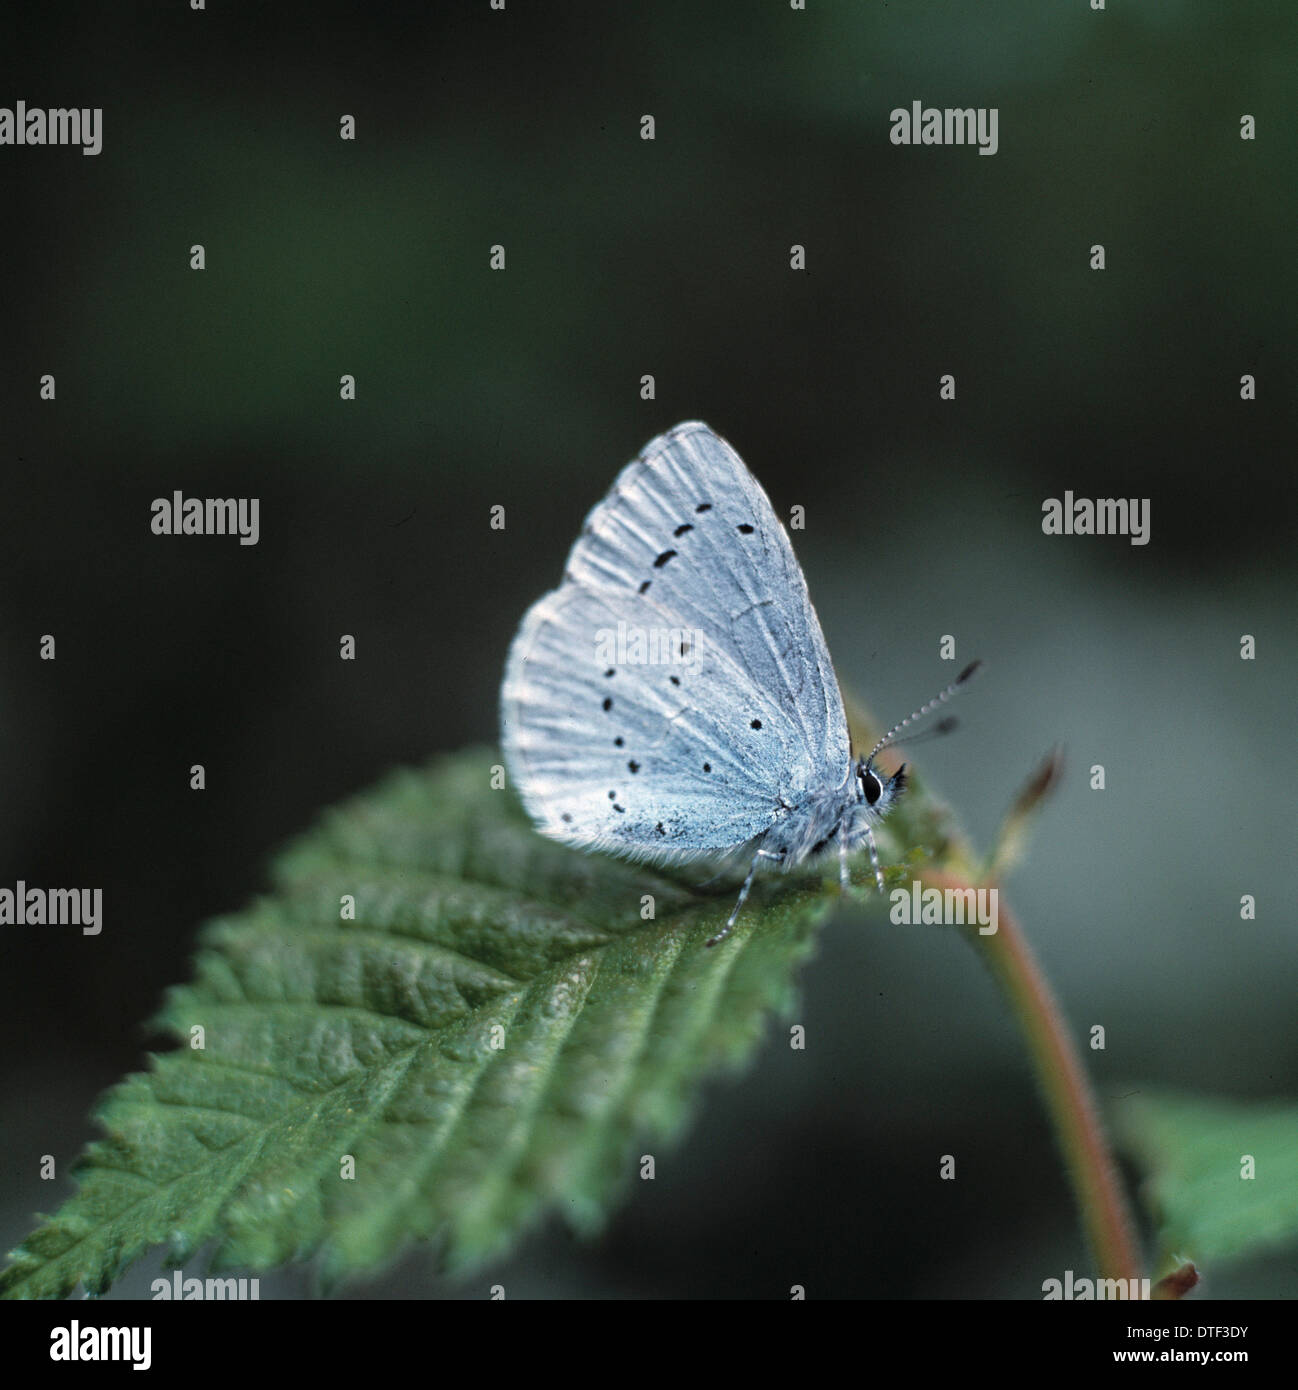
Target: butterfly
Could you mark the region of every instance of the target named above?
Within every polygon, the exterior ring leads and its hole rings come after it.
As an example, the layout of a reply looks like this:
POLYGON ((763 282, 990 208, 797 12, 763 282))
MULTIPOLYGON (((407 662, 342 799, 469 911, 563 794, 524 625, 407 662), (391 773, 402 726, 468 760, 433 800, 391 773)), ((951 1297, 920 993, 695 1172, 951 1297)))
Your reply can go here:
POLYGON ((787 870, 823 852, 837 852, 843 889, 849 886, 848 858, 863 845, 868 846, 878 888, 884 887, 872 830, 906 788, 905 764, 889 777, 875 770, 874 759, 902 730, 949 698, 978 665, 967 668, 945 691, 888 732, 865 759, 853 754, 841 693, 820 625, 788 536, 762 488, 730 445, 701 422, 691 420, 655 438, 618 476, 606 497, 590 512, 567 559, 563 583, 529 608, 510 647, 501 694, 502 747, 512 782, 540 833, 572 846, 665 863, 741 853, 752 857, 734 909, 709 946, 730 935, 763 860, 787 870))

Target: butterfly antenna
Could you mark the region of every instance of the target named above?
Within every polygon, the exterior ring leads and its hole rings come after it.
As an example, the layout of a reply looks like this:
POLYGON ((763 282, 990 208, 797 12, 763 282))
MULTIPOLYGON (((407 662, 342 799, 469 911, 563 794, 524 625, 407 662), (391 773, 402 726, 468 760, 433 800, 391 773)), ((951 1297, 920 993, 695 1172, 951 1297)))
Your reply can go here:
POLYGON ((903 745, 910 747, 920 743, 925 743, 952 733, 959 725, 959 719, 949 714, 932 727, 924 729, 895 738, 888 744, 889 749, 903 745))
MULTIPOLYGON (((911 724, 921 719, 949 700, 966 681, 975 674, 982 664, 981 660, 976 660, 966 667, 955 680, 936 696, 890 729, 878 741, 865 762, 865 767, 869 767, 878 753, 891 744, 904 741, 897 736, 911 724)), ((940 724, 932 733, 938 733, 948 731, 940 724)))

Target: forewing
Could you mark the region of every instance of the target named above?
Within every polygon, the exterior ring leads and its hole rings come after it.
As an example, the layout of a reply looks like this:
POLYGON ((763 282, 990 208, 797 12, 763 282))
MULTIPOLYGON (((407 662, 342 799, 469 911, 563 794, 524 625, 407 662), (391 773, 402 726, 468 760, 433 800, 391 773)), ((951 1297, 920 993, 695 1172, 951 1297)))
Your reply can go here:
POLYGON ((838 683, 804 579, 784 528, 761 487, 732 448, 704 424, 690 421, 653 440, 620 474, 606 498, 592 510, 567 561, 566 581, 594 589, 649 597, 731 655, 752 688, 763 691, 800 735, 795 765, 790 766, 784 790, 797 795, 840 783, 850 756, 850 742, 838 683))

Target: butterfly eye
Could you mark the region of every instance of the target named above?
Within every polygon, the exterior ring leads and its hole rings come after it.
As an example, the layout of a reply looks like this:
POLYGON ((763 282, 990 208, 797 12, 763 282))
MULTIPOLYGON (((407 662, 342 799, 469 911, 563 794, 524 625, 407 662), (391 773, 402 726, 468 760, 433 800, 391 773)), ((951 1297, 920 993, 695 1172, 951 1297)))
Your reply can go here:
POLYGON ((862 777, 863 790, 867 804, 873 806, 878 800, 881 794, 882 788, 880 780, 870 771, 866 771, 862 777))

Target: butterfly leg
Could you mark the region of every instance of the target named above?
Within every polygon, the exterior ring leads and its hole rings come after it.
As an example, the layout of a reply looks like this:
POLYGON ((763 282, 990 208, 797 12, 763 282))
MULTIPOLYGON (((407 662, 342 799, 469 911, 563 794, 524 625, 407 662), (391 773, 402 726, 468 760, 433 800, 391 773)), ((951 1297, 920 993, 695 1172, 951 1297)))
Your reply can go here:
POLYGON ((753 883, 759 861, 764 858, 779 860, 783 858, 783 854, 760 849, 755 853, 747 876, 740 890, 738 899, 723 929, 704 944, 710 948, 727 937, 732 930, 753 883))
POLYGON ((877 888, 880 893, 884 892, 884 880, 879 863, 876 845, 872 832, 868 823, 864 826, 872 865, 876 880, 877 888))

